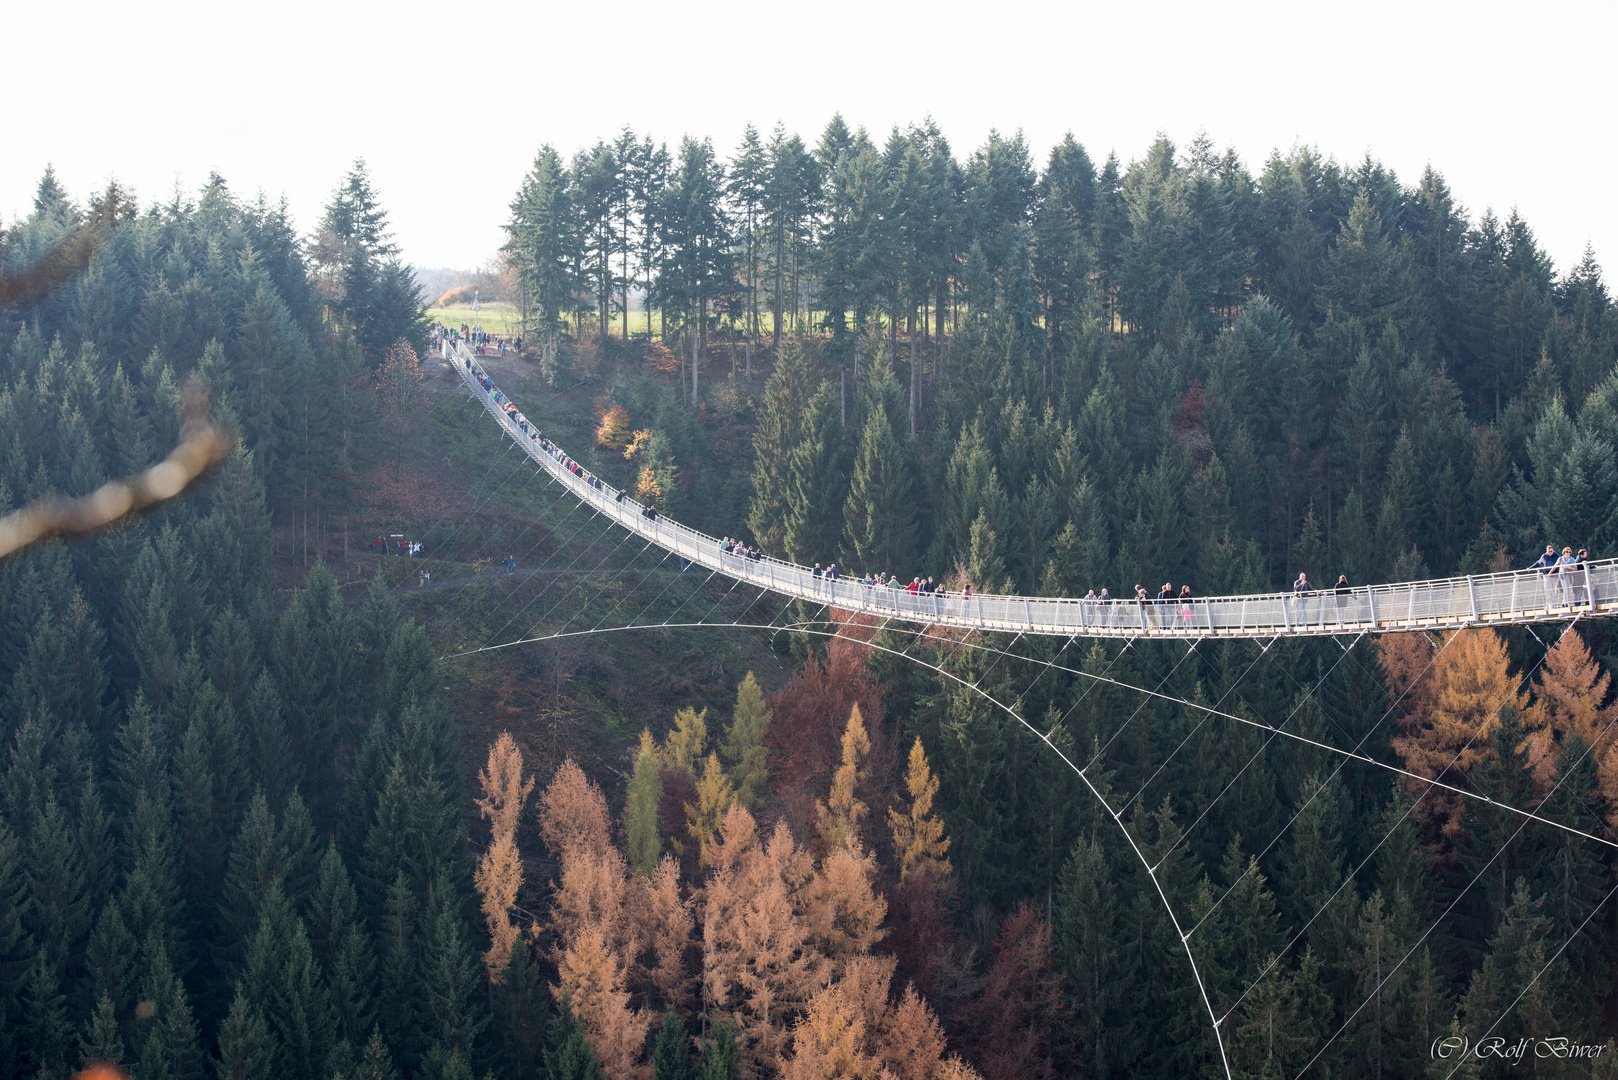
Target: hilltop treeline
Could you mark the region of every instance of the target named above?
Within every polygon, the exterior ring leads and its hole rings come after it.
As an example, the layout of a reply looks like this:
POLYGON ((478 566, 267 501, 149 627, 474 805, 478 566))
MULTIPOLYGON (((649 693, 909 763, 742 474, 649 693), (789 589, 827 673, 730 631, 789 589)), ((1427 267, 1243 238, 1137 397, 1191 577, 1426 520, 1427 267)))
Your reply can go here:
MULTIPOLYGON (((1136 162, 1096 161, 1070 136, 1037 169, 1022 138, 995 134, 963 160, 932 125, 893 132, 882 142, 834 117, 813 147, 779 129, 766 141, 750 128, 732 159, 688 136, 674 152, 627 132, 567 160, 546 146, 513 203, 508 251, 526 285, 530 325, 553 330, 563 312, 594 311, 598 327, 636 290, 646 290, 647 325, 681 353, 686 394, 707 398, 690 364, 691 339, 718 332, 743 349, 777 346, 785 360, 762 395, 751 526, 772 552, 864 570, 943 575, 968 563, 983 586, 1065 590, 1192 581, 1201 592, 1287 583, 1299 569, 1362 581, 1487 567, 1522 559, 1544 540, 1605 550, 1615 538, 1615 312, 1593 253, 1559 276, 1520 215, 1468 214, 1432 167, 1409 186, 1369 157, 1349 168, 1305 148, 1272 155, 1258 174, 1202 137, 1182 151, 1162 137, 1136 162)), ((708 470, 707 447, 670 421, 664 469, 708 470)))

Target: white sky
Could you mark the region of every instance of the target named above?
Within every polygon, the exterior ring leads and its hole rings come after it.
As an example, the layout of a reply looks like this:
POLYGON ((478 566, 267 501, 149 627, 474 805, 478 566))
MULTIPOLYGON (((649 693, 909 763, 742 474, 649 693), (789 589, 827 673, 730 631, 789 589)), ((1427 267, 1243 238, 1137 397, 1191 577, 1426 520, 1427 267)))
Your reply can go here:
POLYGON ((317 2, 240 5, 163 0, 115 5, 97 1, 73 5, 13 4, 0 19, 10 100, 0 161, 0 219, 25 213, 47 160, 77 198, 114 176, 134 188, 143 205, 220 172, 239 194, 287 195, 300 229, 307 229, 354 156, 367 158, 407 259, 419 266, 473 268, 498 248, 509 201, 541 142, 570 153, 627 125, 674 144, 684 132, 711 137, 727 157, 748 121, 766 134, 778 119, 812 145, 834 110, 877 134, 932 114, 963 159, 992 127, 1024 130, 1041 165, 1048 147, 1070 129, 1099 164, 1112 149, 1126 162, 1142 154, 1160 129, 1182 146, 1204 128, 1219 146, 1233 145, 1256 174, 1270 150, 1304 142, 1350 163, 1369 151, 1411 183, 1431 161, 1471 213, 1518 206, 1562 271, 1590 241, 1612 277, 1618 270, 1618 216, 1611 80, 1618 5, 1580 0, 1548 9, 1483 3, 1236 4, 914 3, 857 2, 692 4, 317 2))

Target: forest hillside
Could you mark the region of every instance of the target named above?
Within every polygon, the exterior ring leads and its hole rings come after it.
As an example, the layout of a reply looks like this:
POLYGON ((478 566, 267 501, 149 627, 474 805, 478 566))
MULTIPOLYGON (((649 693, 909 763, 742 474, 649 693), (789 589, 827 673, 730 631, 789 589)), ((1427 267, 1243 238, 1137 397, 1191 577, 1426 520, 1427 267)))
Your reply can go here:
MULTIPOLYGON (((1618 783, 1611 631, 1602 621, 1494 632, 1197 644, 939 635, 855 620, 828 634, 666 629, 474 651, 597 622, 592 602, 631 595, 566 572, 608 534, 502 460, 499 440, 427 345, 434 330, 362 163, 309 225, 214 178, 195 197, 139 206, 115 186, 80 203, 46 170, 30 214, 0 233, 8 283, 95 239, 87 264, 40 295, 7 291, 0 324, 0 513, 52 492, 80 496, 169 452, 187 389, 205 387, 233 452, 187 497, 92 537, 45 543, 0 564, 0 1076, 57 1077, 104 1059, 140 1080, 795 1077, 1428 1076, 1442 1039, 1564 1040, 1587 1056, 1539 1061, 1546 1075, 1603 1075, 1612 1060, 1618 783)), ((1072 138, 1036 165, 1021 137, 996 134, 962 157, 929 125, 875 138, 834 118, 817 139, 751 133, 732 158, 691 137, 672 151, 630 132, 568 157, 546 146, 512 202, 502 273, 524 333, 478 344, 502 386, 571 456, 693 525, 811 563, 1044 594, 1189 584, 1199 596, 1347 577, 1353 584, 1526 565, 1549 543, 1611 556, 1618 527, 1618 318, 1594 255, 1558 272, 1521 218, 1459 207, 1435 167, 1409 185, 1370 158, 1348 167, 1299 147, 1252 169, 1204 140, 1097 162, 1072 138)), ((637 579, 682 589, 677 572, 648 566, 637 579)))

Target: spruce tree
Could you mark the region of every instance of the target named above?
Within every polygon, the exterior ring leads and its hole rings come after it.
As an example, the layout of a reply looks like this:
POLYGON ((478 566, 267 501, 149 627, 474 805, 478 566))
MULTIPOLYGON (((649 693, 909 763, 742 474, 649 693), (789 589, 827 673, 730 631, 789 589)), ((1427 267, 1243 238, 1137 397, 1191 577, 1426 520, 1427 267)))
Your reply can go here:
POLYGON ((602 1074, 600 1062, 586 1039, 583 1025, 574 1017, 569 996, 565 992, 558 1003, 546 1041, 545 1060, 545 1080, 601 1080, 602 1074))
POLYGON ((14 1038, 20 1050, 21 1067, 18 1075, 58 1076, 66 1070, 71 1030, 60 985, 60 974, 57 965, 49 960, 44 949, 39 949, 29 963, 21 997, 20 1021, 14 1038))
POLYGON ((847 541, 858 565, 870 569, 885 567, 902 574, 915 564, 918 553, 912 478, 908 453, 898 440, 885 409, 873 408, 868 415, 855 458, 845 512, 847 541))
POLYGON ((219 1054, 216 1067, 218 1080, 269 1080, 278 1075, 274 1061, 275 1045, 261 1013, 250 1003, 242 986, 238 984, 233 1004, 218 1034, 219 1054))
POLYGON ((104 994, 98 1000, 95 1010, 79 1043, 79 1053, 81 1068, 96 1063, 106 1063, 115 1066, 122 1066, 125 1051, 116 1013, 111 999, 104 994))
POLYGON ((671 1005, 665 1013, 652 1048, 650 1064, 652 1080, 690 1080, 691 1072, 688 1036, 675 1008, 671 1005))
POLYGON ((396 1080, 397 1074, 387 1047, 383 1042, 380 1029, 373 1028, 362 1055, 362 1059, 355 1072, 355 1080, 396 1080))
POLYGON ((728 1018, 716 1025, 713 1036, 705 1050, 703 1060, 697 1074, 699 1080, 741 1080, 741 1063, 734 1025, 728 1018))
POLYGON ((802 564, 834 561, 841 542, 837 511, 846 487, 843 445, 845 434, 840 423, 832 389, 823 383, 808 401, 802 421, 802 436, 787 455, 784 486, 785 516, 782 522, 784 548, 789 559, 802 564))
POLYGON ((368 933, 359 921, 358 898, 334 843, 329 843, 321 861, 317 883, 309 899, 308 912, 311 946, 325 976, 337 1020, 339 1036, 354 1046, 361 1046, 374 1025, 374 1000, 376 965, 368 933))
POLYGON ((408 881, 401 869, 387 891, 380 933, 382 961, 378 993, 378 1016, 384 1038, 401 1066, 407 1070, 413 1068, 422 1050, 416 1017, 424 1001, 417 916, 418 906, 408 881))
POLYGON ((460 896, 446 873, 441 871, 435 880, 421 961, 422 996, 417 1023, 424 1036, 441 1049, 470 1058, 488 1019, 479 1000, 480 970, 476 955, 466 940, 469 936, 460 912, 460 896))
POLYGON ((531 944, 520 935, 514 943, 501 982, 492 988, 492 1022, 489 1029, 493 1055, 506 1076, 526 1076, 537 1073, 543 1065, 546 1035, 549 1027, 549 997, 539 965, 535 962, 531 944))

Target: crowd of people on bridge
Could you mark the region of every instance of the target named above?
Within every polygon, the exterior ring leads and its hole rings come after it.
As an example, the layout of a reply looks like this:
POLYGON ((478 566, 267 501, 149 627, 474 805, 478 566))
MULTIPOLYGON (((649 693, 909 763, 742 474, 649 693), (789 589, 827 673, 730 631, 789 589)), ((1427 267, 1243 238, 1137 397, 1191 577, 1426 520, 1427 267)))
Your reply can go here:
MULTIPOLYGON (((1190 585, 1166 582, 1153 594, 1137 583, 1131 596, 1114 597, 1106 587, 1090 590, 1078 602, 1083 626, 1136 625, 1145 628, 1194 630, 1199 617, 1190 585)), ((841 596, 836 583, 846 582, 864 587, 878 607, 884 603, 875 597, 893 592, 931 598, 942 614, 968 611, 964 603, 957 609, 955 600, 968 601, 974 596, 970 583, 953 593, 932 576, 914 576, 906 585, 897 575, 881 572, 848 579, 835 563, 815 563, 810 571, 811 588, 833 597, 841 596)), ((1529 568, 1541 575, 1547 608, 1591 602, 1587 573, 1588 550, 1564 547, 1559 555, 1554 545, 1548 545, 1544 554, 1529 568)), ((567 471, 591 487, 606 494, 614 491, 544 436, 499 389, 480 365, 465 357, 464 368, 513 427, 567 471)), ((1306 572, 1300 572, 1282 606, 1292 621, 1309 626, 1312 616, 1325 620, 1333 607, 1338 623, 1350 621, 1349 605, 1356 592, 1344 574, 1324 589, 1313 585, 1306 572)), ((718 554, 755 562, 767 559, 761 549, 728 535, 718 542, 718 554)), ((445 356, 451 356, 455 340, 488 345, 490 336, 463 328, 445 332, 445 356)), ((640 516, 655 522, 659 515, 654 505, 642 506, 640 516)), ((625 491, 615 491, 616 502, 624 502, 625 491)))
POLYGON ((481 355, 496 353, 503 354, 508 351, 508 346, 520 353, 523 346, 523 338, 519 336, 508 339, 506 335, 488 333, 480 327, 471 327, 463 323, 460 327, 440 328, 433 335, 434 344, 444 340, 452 342, 464 342, 481 355))

